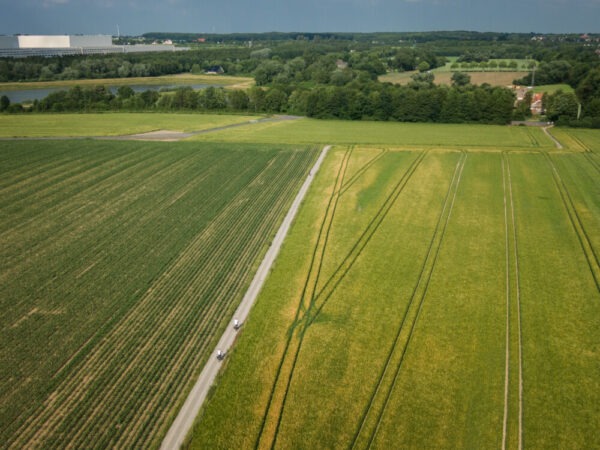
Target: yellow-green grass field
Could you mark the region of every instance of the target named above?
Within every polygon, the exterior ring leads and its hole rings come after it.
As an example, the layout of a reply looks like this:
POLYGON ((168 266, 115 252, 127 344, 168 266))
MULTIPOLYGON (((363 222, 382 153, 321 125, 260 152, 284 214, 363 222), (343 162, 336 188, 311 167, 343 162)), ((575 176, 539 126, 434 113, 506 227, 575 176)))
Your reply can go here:
POLYGON ((203 141, 283 143, 310 143, 387 146, 413 148, 475 148, 496 150, 500 148, 509 150, 526 149, 553 148, 554 144, 538 127, 516 127, 488 125, 436 124, 356 121, 322 120, 304 118, 296 120, 250 124, 236 128, 235 132, 227 130, 196 136, 189 139, 203 141))
POLYGON ((257 116, 204 114, 142 113, 102 113, 72 114, 34 114, 0 115, 0 137, 77 137, 116 136, 141 133, 160 130, 166 130, 186 132, 204 130, 239 123, 243 123, 257 118, 257 116))
POLYGON ((318 152, 309 147, 195 143, 162 143, 71 140, 0 142, 0 309, 0 447, 26 449, 81 448, 157 448, 241 299, 260 260, 318 152))
POLYGON ((205 405, 190 439, 189 448, 598 448, 600 444, 600 289, 600 165, 600 132, 567 130, 566 134, 585 143, 586 149, 546 152, 524 138, 521 151, 489 151, 444 149, 400 150, 384 147, 340 146, 330 153, 316 179, 209 402, 205 405))
POLYGON ((247 77, 240 77, 220 75, 206 75, 183 74, 179 75, 170 75, 154 77, 109 78, 105 79, 68 80, 52 81, 24 82, 8 82, 0 83, 0 91, 11 91, 25 89, 33 89, 56 88, 64 87, 66 89, 75 86, 103 85, 108 86, 143 85, 185 85, 202 84, 221 85, 225 87, 251 87, 254 83, 254 79, 247 77))

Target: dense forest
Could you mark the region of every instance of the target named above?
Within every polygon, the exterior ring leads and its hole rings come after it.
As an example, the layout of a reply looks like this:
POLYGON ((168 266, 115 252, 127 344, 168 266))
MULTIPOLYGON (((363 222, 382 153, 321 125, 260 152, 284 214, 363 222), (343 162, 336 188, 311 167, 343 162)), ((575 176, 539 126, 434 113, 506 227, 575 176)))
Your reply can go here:
POLYGON ((279 33, 212 35, 168 33, 150 33, 135 39, 143 41, 167 39, 193 45, 191 51, 142 54, 125 54, 44 58, 0 59, 0 81, 34 81, 121 78, 202 72, 218 66, 227 74, 253 76, 257 86, 247 91, 230 91, 214 88, 196 92, 188 88, 182 88, 170 93, 145 92, 137 94, 123 87, 115 96, 103 87, 73 89, 56 93, 24 109, 21 105, 11 105, 4 97, 0 101, 0 110, 12 112, 27 111, 155 110, 211 110, 300 114, 318 118, 365 119, 409 121, 506 123, 529 116, 530 96, 514 108, 515 96, 509 89, 487 85, 475 86, 459 71, 464 67, 492 67, 500 57, 530 61, 527 76, 514 82, 525 85, 536 84, 568 84, 575 90, 571 93, 559 91, 543 97, 547 119, 574 126, 600 126, 600 37, 592 36, 457 32, 434 32, 430 33, 302 33, 279 33), (452 66, 456 73, 451 86, 437 86, 430 70, 444 65, 451 56, 456 58, 452 66), (402 86, 379 82, 378 77, 386 72, 416 71, 408 85, 402 86))

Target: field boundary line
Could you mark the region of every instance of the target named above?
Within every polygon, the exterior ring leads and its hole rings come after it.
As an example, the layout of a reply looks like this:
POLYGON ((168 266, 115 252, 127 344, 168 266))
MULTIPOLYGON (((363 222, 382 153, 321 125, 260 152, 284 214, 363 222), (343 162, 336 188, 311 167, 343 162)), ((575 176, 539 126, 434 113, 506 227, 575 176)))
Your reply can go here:
MULTIPOLYGON (((241 321, 245 321, 266 279, 299 208, 312 182, 331 146, 327 145, 322 150, 320 154, 294 199, 256 273, 240 304, 234 313, 234 317, 241 321)), ((190 393, 169 429, 163 440, 160 448, 166 450, 175 450, 181 447, 195 420, 221 366, 218 360, 211 358, 206 363, 190 393)), ((226 352, 232 347, 237 334, 231 325, 227 327, 216 347, 226 352)))
MULTIPOLYGON (((438 244, 433 257, 430 270, 425 281, 424 289, 420 299, 417 311, 410 326, 409 333, 403 349, 391 384, 380 412, 377 418, 376 425, 368 441, 367 448, 371 448, 380 428, 382 419, 387 409, 393 391, 397 382, 400 371, 409 346, 414 335, 414 331, 422 310, 429 286, 432 275, 433 275, 448 224, 450 220, 462 177, 468 154, 463 151, 462 156, 457 165, 458 176, 454 176, 455 180, 452 198, 445 220, 441 229, 438 244)), ((450 187, 452 190, 452 183, 450 187)), ((444 207, 445 210, 447 202, 444 207)))

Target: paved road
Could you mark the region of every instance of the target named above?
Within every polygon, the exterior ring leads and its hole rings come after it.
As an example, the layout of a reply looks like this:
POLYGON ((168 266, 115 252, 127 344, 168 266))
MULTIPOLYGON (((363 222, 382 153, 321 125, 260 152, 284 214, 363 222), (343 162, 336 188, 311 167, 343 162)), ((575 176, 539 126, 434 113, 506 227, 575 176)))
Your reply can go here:
POLYGON ((241 323, 245 321, 257 296, 260 291, 300 205, 311 183, 330 147, 326 145, 320 155, 300 189, 281 225, 254 278, 234 315, 233 319, 219 341, 213 353, 213 357, 209 359, 179 413, 173 423, 162 443, 161 450, 174 450, 180 448, 193 423, 220 368, 221 362, 216 357, 217 349, 226 352, 230 349, 236 337, 237 332, 233 327, 233 320, 238 319, 241 323))

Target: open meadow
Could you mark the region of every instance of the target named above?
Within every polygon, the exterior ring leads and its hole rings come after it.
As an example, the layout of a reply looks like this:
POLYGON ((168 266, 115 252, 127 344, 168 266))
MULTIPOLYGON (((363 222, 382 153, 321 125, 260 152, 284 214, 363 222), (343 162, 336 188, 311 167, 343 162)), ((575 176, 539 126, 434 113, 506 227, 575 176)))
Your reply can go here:
POLYGON ((0 142, 1 175, 0 268, 1 335, 0 340, 0 439, 3 448, 150 448, 157 447, 243 295, 246 286, 317 154, 313 147, 188 143, 161 143, 73 140, 0 142))
POLYGON ((235 133, 226 130, 195 136, 190 140, 218 142, 273 143, 315 143, 326 144, 384 146, 409 149, 422 148, 444 148, 492 150, 520 150, 524 148, 532 150, 542 148, 552 150, 555 144, 537 127, 527 127, 488 125, 440 124, 360 121, 325 120, 301 118, 296 120, 247 124, 236 128, 235 133))
POLYGON ((256 116, 203 114, 143 113, 97 113, 75 114, 71 113, 49 114, 3 115, 0 119, 0 138, 25 137, 82 137, 115 136, 141 133, 162 130, 169 130, 183 132, 205 130, 240 123, 244 123, 257 118, 256 116))
MULTIPOLYGON (((313 185, 212 396, 202 411, 188 448, 599 448, 600 416, 600 131, 552 129, 565 148, 560 150, 539 145, 537 130, 510 128, 522 141, 503 141, 490 134, 488 147, 478 141, 480 127, 464 127, 455 141, 473 140, 473 146, 407 150, 384 146, 342 145, 330 153, 313 185)), ((397 145, 402 148, 413 136, 404 141, 399 131, 397 145)), ((374 129, 362 142, 373 144, 374 129)))

